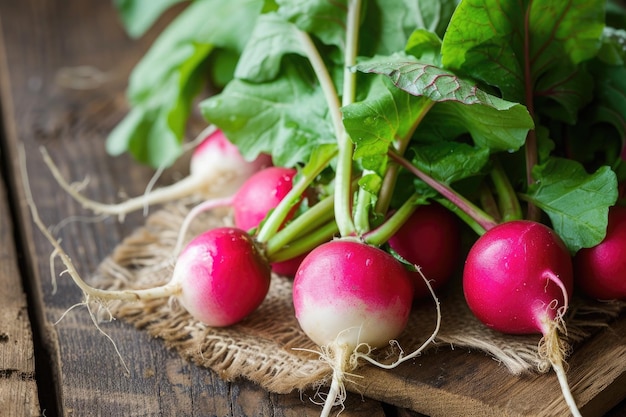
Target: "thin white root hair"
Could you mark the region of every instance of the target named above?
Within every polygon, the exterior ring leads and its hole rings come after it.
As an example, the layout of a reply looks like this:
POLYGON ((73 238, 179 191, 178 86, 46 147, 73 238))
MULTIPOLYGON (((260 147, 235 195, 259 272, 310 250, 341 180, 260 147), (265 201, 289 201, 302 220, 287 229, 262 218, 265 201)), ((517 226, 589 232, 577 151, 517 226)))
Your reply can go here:
POLYGON ((64 179, 60 171, 44 147, 40 147, 40 151, 44 162, 48 167, 53 176, 59 185, 75 200, 81 204, 84 208, 92 210, 95 214, 100 214, 117 215, 119 221, 122 222, 128 213, 144 208, 146 204, 154 204, 161 203, 190 195, 202 187, 205 182, 205 178, 188 176, 180 181, 169 186, 159 188, 151 192, 148 199, 143 195, 133 198, 128 199, 120 203, 114 204, 108 204, 97 202, 86 197, 79 192, 70 184, 64 179))
POLYGON ((565 363, 563 359, 567 354, 570 346, 562 340, 559 336, 560 323, 556 320, 551 320, 547 319, 546 327, 548 327, 548 331, 543 336, 539 344, 539 351, 541 356, 547 358, 556 374, 564 399, 573 417, 582 417, 572 393, 567 379, 565 363))
POLYGON ((142 196, 144 201, 143 212, 144 217, 148 216, 149 212, 150 205, 148 196, 152 191, 158 180, 166 168, 166 164, 164 163, 156 169, 155 172, 149 181, 144 192, 142 196))
MULTIPOLYGON (((18 147, 19 153, 20 165, 22 172, 22 180, 26 201, 29 207, 33 221, 40 231, 52 245, 54 249, 51 256, 51 266, 54 261, 52 255, 58 256, 62 261, 67 269, 66 272, 78 283, 77 278, 82 282, 75 267, 67 254, 60 245, 59 241, 54 238, 49 230, 45 226, 43 222, 39 216, 38 211, 33 199, 27 172, 26 167, 25 152, 23 147, 18 147)), ((123 359, 116 344, 112 338, 101 329, 96 320, 94 314, 90 308, 88 303, 89 299, 89 294, 79 285, 84 292, 86 299, 84 302, 76 304, 68 309, 55 324, 56 325, 67 313, 67 312, 80 305, 86 305, 93 323, 101 334, 102 334, 111 342, 127 373, 130 374, 130 371, 123 359)))
POLYGON ((404 351, 396 340, 390 341, 390 344, 395 345, 400 351, 397 360, 389 364, 384 364, 370 357, 371 350, 368 345, 366 353, 361 353, 360 350, 363 344, 358 345, 353 355, 358 359, 362 359, 374 365, 384 369, 393 369, 402 363, 414 358, 422 353, 425 348, 434 341, 439 331, 441 324, 441 311, 440 302, 433 289, 428 279, 424 275, 419 266, 415 266, 418 272, 426 284, 435 303, 436 311, 436 323, 434 331, 428 339, 418 348, 408 355, 404 356, 404 351))
MULTIPOLYGON (((149 205, 167 202, 186 197, 200 190, 205 186, 207 179, 201 176, 188 176, 171 185, 156 189, 152 189, 165 166, 159 168, 149 183, 143 195, 118 203, 110 204, 101 203, 88 198, 81 194, 79 190, 65 179, 47 151, 44 147, 39 147, 44 162, 59 185, 75 200, 80 203, 83 207, 101 215, 116 215, 121 223, 128 213, 142 209, 146 215, 149 205)), ((209 124, 193 141, 182 147, 184 151, 195 147, 209 134, 215 131, 217 127, 209 124)))
POLYGON ((109 217, 109 216, 105 214, 101 214, 95 217, 81 216, 69 216, 65 218, 59 222, 52 228, 51 232, 56 235, 60 230, 68 224, 73 222, 92 223, 97 223, 103 221, 109 217))
POLYGON ((336 343, 327 347, 324 357, 330 364, 333 371, 331 383, 329 390, 325 397, 322 393, 317 394, 323 399, 324 405, 319 417, 328 417, 333 407, 340 406, 342 412, 345 408, 345 401, 347 397, 347 391, 345 387, 345 383, 347 372, 350 369, 348 363, 352 354, 347 348, 336 343))
POLYGON ((110 341, 125 370, 126 376, 130 376, 131 372, 119 350, 115 342, 110 335, 103 331, 98 322, 93 311, 92 312, 91 308, 89 304, 86 300, 85 302, 89 315, 94 325, 100 333, 110 341))
POLYGON ((58 289, 55 271, 55 259, 58 255, 58 252, 55 248, 51 253, 49 259, 50 274, 52 290, 52 295, 55 295, 58 289))
POLYGON ((543 336, 539 343, 538 349, 540 356, 546 358, 550 363, 557 376, 563 397, 573 417, 582 417, 572 393, 566 375, 566 365, 564 358, 569 354, 570 346, 559 337, 561 332, 566 334, 566 326, 564 316, 568 308, 568 294, 566 289, 561 280, 556 276, 550 272, 548 275, 549 280, 554 283, 561 289, 564 300, 564 305, 558 308, 558 300, 554 300, 546 307, 546 311, 556 309, 557 313, 553 320, 548 314, 545 314, 542 320, 542 330, 543 336))

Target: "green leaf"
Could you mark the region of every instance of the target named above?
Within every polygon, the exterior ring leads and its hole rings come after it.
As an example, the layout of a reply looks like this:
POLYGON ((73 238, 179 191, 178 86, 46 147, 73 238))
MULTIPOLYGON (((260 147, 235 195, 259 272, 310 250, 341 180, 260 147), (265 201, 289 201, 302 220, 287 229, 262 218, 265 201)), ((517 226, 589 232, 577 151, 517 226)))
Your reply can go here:
POLYGON ((184 0, 113 0, 126 30, 129 35, 134 38, 139 38, 154 24, 163 13, 172 6, 184 0))
POLYGON ((602 167, 592 174, 588 174, 580 163, 572 160, 552 157, 545 163, 534 167, 532 174, 536 182, 530 185, 527 194, 527 199, 543 210, 549 217, 556 232, 561 236, 569 250, 573 253, 584 247, 592 247, 601 242, 606 233, 608 211, 610 206, 615 204, 617 197, 617 181, 615 173, 607 166, 602 167))
POLYGON ((122 126, 111 134, 107 140, 107 151, 115 156, 128 150, 138 161, 156 167, 171 164, 179 156, 183 137, 193 101, 206 79, 207 69, 207 58, 216 46, 241 52, 263 4, 263 0, 204 0, 192 3, 162 32, 131 74, 127 93, 133 112, 127 116, 130 120, 121 122, 122 126))
POLYGON ((616 166, 626 158, 626 104, 626 68, 624 64, 626 60, 626 31, 609 28, 605 28, 603 39, 603 46, 597 57, 588 63, 587 67, 594 80, 593 101, 580 112, 579 121, 576 125, 569 127, 566 132, 566 138, 570 157, 579 161, 589 169, 602 165, 616 166))
POLYGON ((363 168, 374 170, 382 175, 386 164, 388 151, 395 141, 404 139, 411 135, 415 128, 417 123, 431 107, 432 102, 424 97, 416 97, 408 94, 396 88, 383 78, 375 77, 366 99, 349 105, 342 108, 344 126, 355 144, 354 159, 362 159, 363 168))
POLYGON ((324 43, 328 45, 336 45, 342 52, 345 48, 345 24, 347 16, 347 0, 325 1, 327 0, 275 0, 279 7, 278 14, 288 21, 293 23, 302 30, 317 37, 324 43))
POLYGON ((413 32, 417 30, 427 31, 442 37, 444 34, 458 1, 454 0, 433 0, 429 1, 409 0, 375 0, 365 3, 366 13, 360 36, 361 54, 366 56, 387 55, 403 50, 413 32))
POLYGON ((418 29, 412 33, 407 42, 405 49, 406 53, 417 58, 419 62, 429 63, 439 67, 441 67, 441 58, 440 54, 442 41, 437 35, 429 31, 418 29))
POLYGON ((284 55, 291 53, 306 56, 305 52, 297 35, 298 28, 274 13, 260 15, 251 36, 242 53, 241 58, 235 72, 235 77, 255 82, 261 82, 274 79, 279 74, 281 61, 284 55))
POLYGON ((325 99, 320 88, 312 80, 312 75, 307 67, 289 60, 285 60, 281 74, 275 80, 264 83, 251 83, 243 80, 235 79, 227 85, 223 92, 205 100, 200 105, 203 114, 208 121, 217 125, 240 150, 245 157, 254 158, 260 153, 272 154, 274 163, 281 166, 293 166, 308 159, 314 149, 322 144, 327 144, 336 142, 325 99))
POLYGON ((511 151, 519 149, 524 143, 527 134, 534 124, 525 107, 519 104, 506 101, 482 91, 473 83, 458 77, 453 73, 430 64, 417 62, 410 58, 397 54, 390 57, 377 57, 357 65, 356 70, 368 73, 376 73, 388 76, 398 88, 414 96, 425 97, 437 103, 431 112, 436 111, 439 122, 460 127, 456 130, 468 131, 478 146, 487 147, 494 151, 506 150, 511 151))
POLYGON ((414 165, 434 178, 440 181, 449 184, 479 174, 489 162, 489 151, 485 148, 479 148, 473 147, 467 144, 455 142, 436 142, 429 144, 421 144, 411 147, 415 155, 412 160, 414 165))
MULTIPOLYGON (((532 97, 535 87, 540 80, 544 80, 540 88, 543 94, 549 93, 554 98, 566 91, 558 88, 562 83, 571 82, 570 78, 579 71, 578 64, 595 56, 600 46, 600 36, 603 30, 605 0, 572 0, 564 1, 542 0, 504 1, 492 0, 467 0, 460 3, 453 16, 443 40, 442 53, 444 66, 456 72, 463 73, 499 89, 505 99, 526 104, 528 97, 532 97)), ((572 101, 561 98, 557 99, 571 121, 579 108, 580 100, 572 101)), ((575 87, 585 87, 580 82, 575 87)))

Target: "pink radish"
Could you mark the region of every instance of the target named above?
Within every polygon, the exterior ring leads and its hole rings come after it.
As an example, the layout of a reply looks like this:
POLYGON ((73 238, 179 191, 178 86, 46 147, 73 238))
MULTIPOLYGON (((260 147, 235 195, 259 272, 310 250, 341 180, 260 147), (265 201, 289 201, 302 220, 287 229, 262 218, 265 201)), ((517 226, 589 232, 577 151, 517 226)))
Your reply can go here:
MULTIPOLYGON (((292 189, 293 179, 297 172, 294 168, 270 166, 255 173, 249 177, 232 197, 212 199, 199 204, 192 209, 181 226, 177 248, 181 246, 185 235, 190 224, 196 216, 202 212, 218 207, 231 206, 233 210, 234 226, 244 230, 251 230, 257 228, 266 217, 270 211, 274 209, 292 189)), ((271 264, 276 273, 293 276, 299 263, 299 258, 271 264)), ((294 205, 285 221, 291 219, 299 205, 294 205)))
POLYGON ((580 415, 567 383, 563 366, 564 344, 559 338, 558 332, 563 326, 563 316, 567 308, 573 285, 573 271, 571 257, 560 237, 546 225, 526 220, 517 220, 501 224, 490 229, 477 240, 468 253, 463 273, 463 289, 468 306, 479 320, 496 331, 512 334, 531 334, 538 333, 543 335, 541 347, 542 353, 549 360, 557 375, 566 401, 574 415, 580 415))
POLYGON ((55 248, 55 252, 60 256, 73 280, 86 296, 85 305, 93 298, 100 302, 110 300, 133 301, 175 297, 191 316, 209 326, 216 327, 230 326, 242 320, 254 311, 264 300, 269 290, 271 275, 270 267, 252 238, 244 231, 236 228, 226 227, 211 229, 192 240, 181 253, 176 262, 171 279, 168 283, 158 287, 135 290, 104 290, 91 287, 81 279, 71 261, 57 242, 39 219, 37 215, 33 214, 36 224, 55 248))
POLYGON ((344 391, 343 384, 345 373, 354 369, 359 358, 367 359, 367 353, 372 349, 387 345, 401 334, 407 323, 413 300, 413 285, 406 269, 388 253, 380 249, 357 241, 344 238, 325 243, 312 250, 302 262, 294 278, 293 299, 296 317, 304 333, 323 350, 325 359, 329 361, 334 370, 331 386, 321 416, 328 415, 338 396, 341 404, 344 391))
POLYGON ((580 249, 575 256, 574 260, 576 285, 587 295, 593 298, 603 300, 619 299, 626 300, 626 206, 614 206, 609 209, 608 220, 608 225, 605 237, 601 243, 593 247, 580 249))
MULTIPOLYGON (((399 231, 394 234, 388 241, 390 247, 406 260, 420 266, 424 274, 429 280, 433 289, 437 289, 447 283, 457 269, 461 259, 461 230, 458 217, 441 205, 435 203, 419 206, 399 231)), ((412 273, 415 290, 415 298, 419 299, 428 295, 429 291, 420 275, 416 273, 412 273)))
POLYGON ((163 203, 195 195, 200 195, 204 197, 220 197, 232 195, 250 175, 271 164, 271 158, 267 155, 262 155, 253 161, 246 161, 235 146, 231 143, 220 130, 210 127, 207 133, 203 133, 204 140, 195 148, 190 161, 190 172, 188 176, 169 186, 159 188, 142 195, 117 204, 105 204, 88 199, 82 195, 64 179, 46 151, 42 148, 43 158, 57 181, 69 194, 86 208, 90 209, 99 214, 109 214, 116 215, 122 220, 127 213, 146 208, 150 205, 163 203))
MULTIPOLYGON (((234 196, 233 200, 234 216, 234 220, 236 227, 246 230, 257 228, 271 210, 273 210, 291 190, 293 185, 293 178, 297 172, 295 169, 282 167, 269 167, 254 174, 245 182, 234 196)), ((297 209, 297 206, 294 206, 287 219, 291 218, 297 209)))

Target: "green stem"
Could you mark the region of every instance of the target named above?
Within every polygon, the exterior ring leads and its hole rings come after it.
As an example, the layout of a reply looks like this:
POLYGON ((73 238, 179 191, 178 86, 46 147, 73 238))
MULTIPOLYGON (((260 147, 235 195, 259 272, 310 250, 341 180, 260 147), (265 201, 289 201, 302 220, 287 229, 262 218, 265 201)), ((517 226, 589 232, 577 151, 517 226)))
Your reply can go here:
POLYGON ((518 220, 523 218, 523 214, 517 195, 510 182, 510 181, 497 157, 492 157, 493 167, 490 173, 491 178, 495 188, 498 200, 499 211, 502 217, 502 221, 518 220))
MULTIPOLYGON (((395 164, 390 164, 383 180, 383 184, 381 188, 381 192, 377 201, 375 209, 378 213, 386 213, 389 207, 393 194, 399 171, 399 166, 395 164)), ((420 114, 404 137, 398 140, 394 147, 398 155, 404 155, 412 137, 415 131, 425 116, 434 105, 436 101, 429 101, 427 105, 425 105, 420 114)))
POLYGON ((334 156, 334 153, 330 153, 326 158, 315 159, 317 165, 313 166, 308 165, 305 170, 302 171, 303 175, 299 179, 290 191, 270 214, 261 227, 255 239, 260 243, 264 243, 274 236, 284 222, 292 208, 299 201, 306 190, 321 172, 325 168, 326 168, 334 156))
POLYGON ((501 217, 500 210, 493 194, 491 187, 486 183, 488 182, 483 182, 480 187, 479 193, 480 205, 486 213, 492 217, 499 222, 501 221, 501 217))
POLYGON ((409 217, 413 214, 417 207, 416 201, 418 200, 419 196, 418 194, 414 194, 398 208, 382 225, 363 236, 365 242, 371 245, 380 246, 386 242, 405 224, 409 217))
POLYGON ((338 232, 338 227, 335 221, 331 221, 309 233, 304 237, 293 242, 270 255, 266 254, 270 262, 278 262, 294 258, 295 257, 308 252, 323 243, 331 240, 338 232))
MULTIPOLYGON (((366 190, 362 188, 357 188, 357 195, 354 212, 354 222, 356 231, 359 236, 369 232, 370 228, 370 217, 369 208, 371 204, 372 200, 372 194, 366 190)), ((366 171, 362 174, 365 175, 366 171)))
POLYGON ((482 228, 486 231, 494 227, 498 224, 494 219, 478 207, 447 185, 436 180, 425 173, 413 165, 406 159, 389 151, 389 156, 401 165, 423 181, 428 185, 435 190, 466 214, 482 228))
POLYGON ((341 111, 340 109, 341 105, 335 86, 326 66, 318 50, 308 34, 303 31, 297 31, 296 33, 318 80, 328 106, 336 136, 340 137, 345 130, 343 126, 341 111))
POLYGON ((333 219, 333 205, 334 201, 332 197, 327 197, 308 209, 299 216, 290 222, 270 239, 266 243, 265 250, 265 254, 270 257, 281 250, 299 237, 304 235, 333 219))
MULTIPOLYGON (((338 159, 335 180, 335 216, 341 235, 346 236, 353 235, 356 229, 352 217, 352 192, 351 187, 353 148, 351 139, 342 125, 342 132, 338 136, 338 159)), ((344 58, 344 71, 342 105, 346 106, 354 102, 356 87, 356 74, 349 69, 356 63, 361 4, 361 0, 350 0, 348 6, 346 37, 346 46, 344 58)))

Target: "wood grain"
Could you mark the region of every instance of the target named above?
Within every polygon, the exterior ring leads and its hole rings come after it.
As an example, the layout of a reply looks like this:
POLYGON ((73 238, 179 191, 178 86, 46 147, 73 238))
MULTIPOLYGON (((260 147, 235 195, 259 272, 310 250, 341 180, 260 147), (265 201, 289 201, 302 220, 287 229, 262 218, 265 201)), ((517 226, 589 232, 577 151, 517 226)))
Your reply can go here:
POLYGON ((27 309, 27 301, 23 288, 17 262, 17 256, 13 240, 13 227, 3 182, 0 180, 0 409, 2 414, 9 416, 36 416, 40 414, 37 385, 35 379, 35 364, 33 340, 31 327, 27 309))

